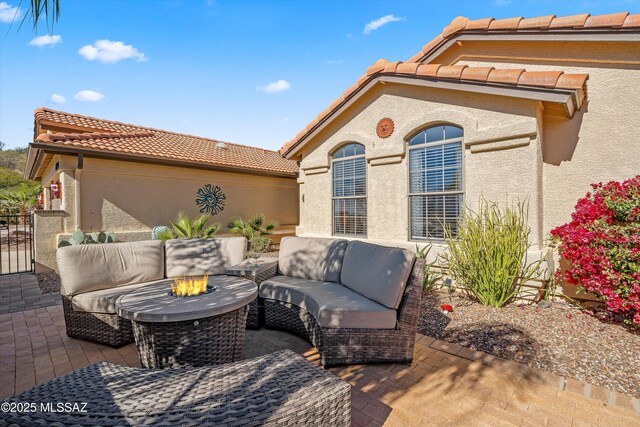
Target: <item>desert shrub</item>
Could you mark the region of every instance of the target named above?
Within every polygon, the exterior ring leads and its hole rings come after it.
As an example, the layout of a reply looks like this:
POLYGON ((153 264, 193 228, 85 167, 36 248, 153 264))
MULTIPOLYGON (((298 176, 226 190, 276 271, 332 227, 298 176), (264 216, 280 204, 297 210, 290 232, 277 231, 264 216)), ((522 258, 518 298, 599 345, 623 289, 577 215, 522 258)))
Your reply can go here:
POLYGON ((466 207, 463 211, 459 222, 457 236, 453 235, 450 229, 446 230, 449 247, 444 256, 451 275, 455 280, 457 285, 470 294, 483 304, 501 308, 518 293, 524 283, 538 276, 539 261, 527 265, 527 252, 531 246, 529 242, 530 228, 528 224, 528 203, 519 201, 503 207, 481 198, 478 213, 466 207))
POLYGON ((593 192, 587 193, 585 197, 578 200, 570 222, 551 231, 552 236, 560 242, 560 253, 570 263, 570 267, 564 271, 559 271, 556 278, 578 286, 585 291, 593 292, 603 301, 609 311, 627 318, 637 325, 640 325, 640 175, 626 181, 592 184, 593 192))
MULTIPOLYGON (((423 291, 430 292, 435 289, 438 283, 442 280, 443 276, 439 270, 436 260, 430 262, 425 262, 424 270, 423 287, 423 291)), ((416 244, 416 253, 417 257, 427 260, 429 254, 432 249, 432 245, 428 245, 421 248, 416 244)))
POLYGON ((218 224, 206 225, 211 217, 211 215, 202 214, 195 218, 191 218, 183 212, 179 212, 176 217, 171 223, 170 227, 159 231, 156 236, 159 240, 182 239, 213 238, 220 229, 220 225, 218 224))
POLYGON ((259 213, 255 217, 246 219, 239 217, 233 217, 229 222, 227 226, 229 232, 246 238, 249 240, 256 236, 271 235, 274 230, 279 226, 279 223, 274 221, 272 222, 266 221, 264 213, 259 213))

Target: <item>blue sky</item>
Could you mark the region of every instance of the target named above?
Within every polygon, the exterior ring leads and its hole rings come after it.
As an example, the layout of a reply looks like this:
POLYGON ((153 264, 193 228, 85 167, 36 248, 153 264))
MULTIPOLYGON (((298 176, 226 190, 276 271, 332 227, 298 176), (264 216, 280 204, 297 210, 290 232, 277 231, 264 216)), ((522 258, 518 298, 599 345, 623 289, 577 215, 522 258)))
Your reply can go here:
POLYGON ((362 74, 377 59, 406 60, 436 35, 456 16, 463 15, 469 18, 556 15, 560 16, 581 13, 601 14, 625 11, 639 13, 639 0, 563 1, 525 0, 411 1, 319 1, 125 0, 61 0, 61 17, 48 38, 33 39, 47 35, 46 27, 41 26, 36 35, 26 23, 20 31, 6 22, 20 0, 0 0, 0 140, 10 147, 26 146, 32 139, 34 109, 41 106, 77 113, 272 149, 277 149, 301 130, 362 74))

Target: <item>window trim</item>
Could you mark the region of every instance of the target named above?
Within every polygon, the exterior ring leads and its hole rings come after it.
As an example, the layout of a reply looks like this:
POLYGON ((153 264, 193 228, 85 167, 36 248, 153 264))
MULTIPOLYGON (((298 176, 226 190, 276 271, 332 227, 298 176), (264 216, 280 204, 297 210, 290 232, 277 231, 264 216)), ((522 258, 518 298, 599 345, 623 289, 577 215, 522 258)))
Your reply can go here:
POLYGON ((366 145, 356 142, 347 142, 336 147, 332 152, 330 159, 331 185, 330 187, 331 203, 331 235, 333 236, 351 238, 367 238, 368 236, 369 221, 368 190, 369 183, 366 156, 366 145), (365 178, 365 195, 361 196, 340 196, 336 197, 333 195, 334 185, 333 167, 334 163, 347 160, 357 159, 360 158, 364 158, 365 160, 364 174, 365 178), (344 234, 335 232, 335 220, 334 201, 343 199, 365 199, 366 213, 366 225, 364 234, 344 234), (338 158, 334 158, 334 154, 346 146, 353 144, 361 145, 365 149, 365 153, 356 155, 338 158))
POLYGON ((441 243, 447 241, 446 237, 441 238, 429 237, 421 238, 417 239, 412 237, 411 214, 411 196, 418 196, 441 195, 449 195, 462 194, 462 208, 464 208, 466 201, 466 182, 465 165, 466 161, 465 157, 464 128, 456 124, 445 122, 433 123, 413 133, 405 139, 407 148, 407 153, 406 157, 407 161, 406 173, 407 181, 407 240, 410 242, 422 243, 426 242, 441 243), (410 151, 412 150, 448 144, 460 142, 461 146, 461 168, 462 176, 461 191, 426 192, 416 193, 411 192, 411 174, 410 151), (430 128, 439 126, 454 126, 463 130, 462 137, 453 138, 413 145, 410 144, 411 139, 430 128))

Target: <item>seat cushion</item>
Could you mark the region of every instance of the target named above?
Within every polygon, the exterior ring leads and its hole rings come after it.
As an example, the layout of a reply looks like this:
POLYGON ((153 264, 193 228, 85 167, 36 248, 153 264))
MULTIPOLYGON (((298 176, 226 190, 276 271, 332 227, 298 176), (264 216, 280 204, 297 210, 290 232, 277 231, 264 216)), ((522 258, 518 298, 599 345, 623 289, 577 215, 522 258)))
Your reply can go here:
POLYGON ((316 238, 292 237, 288 236, 281 240, 279 252, 279 263, 278 268, 281 275, 319 281, 339 282, 344 254, 348 241, 341 239, 316 238))
POLYGON ((230 237, 226 238, 202 239, 174 239, 166 241, 166 277, 171 278, 185 276, 192 276, 224 274, 226 269, 243 261, 246 247, 246 239, 242 237, 230 237))
POLYGON ((116 314, 115 303, 119 296, 152 283, 163 283, 167 280, 158 280, 151 282, 147 282, 136 284, 97 290, 79 294, 72 297, 72 305, 74 310, 79 311, 84 311, 94 313, 116 314))
POLYGON ((389 308, 397 309, 400 304, 407 282, 411 274, 415 260, 415 254, 404 249, 387 247, 358 241, 350 241, 346 250, 340 279, 340 283, 354 291, 379 303, 389 308))
POLYGON ((382 329, 392 329, 396 328, 397 312, 373 301, 337 283, 316 281, 285 276, 277 276, 261 283, 259 291, 260 297, 293 304, 309 311, 323 328, 350 328, 361 329, 365 328, 382 329))
POLYGON ((102 244, 92 244, 62 247, 58 249, 56 255, 58 270, 61 281, 61 293, 71 296, 78 294, 97 290, 157 280, 164 278, 164 250, 162 241, 144 241, 102 244))

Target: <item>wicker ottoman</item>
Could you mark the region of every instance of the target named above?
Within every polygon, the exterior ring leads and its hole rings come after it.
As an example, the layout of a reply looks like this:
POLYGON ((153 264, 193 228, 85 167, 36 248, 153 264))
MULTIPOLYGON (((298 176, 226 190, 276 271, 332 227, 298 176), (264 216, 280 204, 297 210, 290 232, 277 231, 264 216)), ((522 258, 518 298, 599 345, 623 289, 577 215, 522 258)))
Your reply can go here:
POLYGON ((7 403, 32 402, 38 407, 35 412, 0 412, 0 425, 22 426, 79 425, 147 425, 284 426, 350 426, 350 385, 337 377, 313 365, 292 351, 286 350, 253 359, 237 362, 216 367, 182 368, 166 370, 154 370, 125 367, 103 362, 73 372, 8 399, 7 403), (41 404, 53 403, 54 409, 57 402, 77 404, 72 412, 42 411, 41 404))

